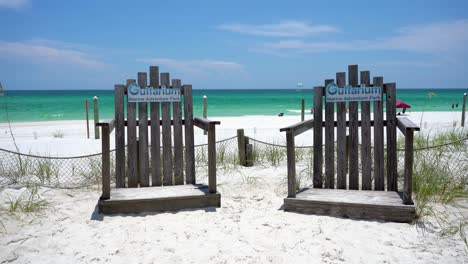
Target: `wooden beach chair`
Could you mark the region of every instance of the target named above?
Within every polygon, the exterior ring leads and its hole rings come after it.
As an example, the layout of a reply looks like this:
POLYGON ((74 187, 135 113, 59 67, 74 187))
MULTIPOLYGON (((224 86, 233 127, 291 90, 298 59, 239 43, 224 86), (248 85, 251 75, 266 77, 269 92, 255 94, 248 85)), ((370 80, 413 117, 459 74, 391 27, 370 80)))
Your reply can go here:
MULTIPOLYGON (((383 83, 383 77, 375 77, 370 85, 370 71, 361 71, 360 76, 360 83, 368 87, 379 86, 383 88, 381 101, 326 102, 325 87, 334 81, 333 79, 325 81, 324 87, 314 87, 314 118, 279 130, 286 132, 288 175, 288 197, 284 199, 284 210, 289 211, 354 218, 406 222, 414 221, 415 209, 412 199, 413 131, 420 131, 418 127, 405 117, 397 118, 395 105, 396 99, 396 83, 383 83), (295 136, 313 128, 314 145, 313 150, 313 187, 296 192, 295 136), (400 191, 397 172, 397 127, 405 137, 405 147, 403 187, 400 191), (346 109, 349 105, 349 117, 346 121, 346 109), (371 105, 373 105, 373 120, 371 120, 371 105), (325 115, 323 118, 323 108, 325 104, 325 115), (323 150, 323 136, 325 142, 323 150), (346 134, 349 127, 349 135, 346 134), (359 115, 359 104, 361 111, 359 115)), ((358 65, 351 65, 348 69, 348 85, 358 87, 358 65)), ((344 87, 346 83, 346 72, 340 72, 335 75, 337 87, 344 87)))
MULTIPOLYGON (((136 103, 128 102, 127 87, 137 80, 127 80, 127 85, 115 84, 115 118, 109 121, 99 122, 98 126, 102 127, 102 194, 97 204, 101 213, 137 213, 151 211, 161 211, 220 206, 220 195, 216 189, 216 154, 215 127, 219 122, 193 116, 192 93, 192 85, 181 85, 181 80, 173 79, 171 86, 168 72, 159 74, 159 68, 152 65, 149 69, 149 86, 156 88, 181 88, 181 100, 177 102, 140 102, 136 103), (208 132, 208 186, 203 184, 196 184, 195 169, 194 136, 194 125, 208 132), (110 134, 115 128, 115 188, 111 188, 110 167, 110 134), (149 138, 151 143, 149 147, 149 138)), ((139 72, 137 85, 142 88, 147 88, 147 72, 139 72)))

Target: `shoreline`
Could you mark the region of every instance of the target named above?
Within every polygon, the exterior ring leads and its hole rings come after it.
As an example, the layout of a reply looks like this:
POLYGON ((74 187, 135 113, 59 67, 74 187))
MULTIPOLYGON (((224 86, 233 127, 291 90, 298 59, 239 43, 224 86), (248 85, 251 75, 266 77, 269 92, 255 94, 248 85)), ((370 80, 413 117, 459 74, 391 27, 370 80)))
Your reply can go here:
MULTIPOLYGON (((101 140, 94 140, 94 122, 90 119, 90 139, 86 139, 86 120, 69 120, 65 121, 10 122, 17 145, 22 153, 26 153, 57 156, 75 156, 92 154, 101 152, 101 140)), ((221 125, 216 127, 216 141, 232 137, 237 135, 237 129, 244 129, 245 135, 255 139, 271 143, 285 145, 285 133, 279 132, 280 128, 300 122, 300 115, 279 117, 275 116, 256 115, 252 116, 220 117, 207 117, 213 120, 220 121, 221 125)), ((407 117, 417 125, 422 124, 420 133, 428 134, 450 129, 460 129, 461 114, 452 112, 411 112, 401 116, 407 117), (422 115, 423 119, 421 124, 422 115)), ((0 123, 0 148, 16 151, 9 130, 8 123, 0 123)), ((309 146, 313 144, 313 135, 311 130, 296 137, 296 146, 309 146)), ((205 144, 207 139, 202 130, 195 128, 195 144, 205 144)), ((110 137, 111 143, 113 149, 115 137, 114 131, 110 137)), ((304 117, 308 121, 313 115, 309 114, 304 117)))

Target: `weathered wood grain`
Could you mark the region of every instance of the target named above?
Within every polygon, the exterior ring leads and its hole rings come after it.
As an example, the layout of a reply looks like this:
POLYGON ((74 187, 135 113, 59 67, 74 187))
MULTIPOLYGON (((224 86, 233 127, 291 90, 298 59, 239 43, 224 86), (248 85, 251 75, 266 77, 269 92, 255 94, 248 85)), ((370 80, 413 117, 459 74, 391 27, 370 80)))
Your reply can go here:
POLYGON ((280 132, 289 131, 294 132, 292 133, 296 136, 301 134, 314 127, 314 120, 312 119, 297 123, 293 125, 286 127, 280 129, 280 132))
MULTIPOLYGON (((361 130, 361 153, 362 175, 362 190, 372 190, 372 167, 371 144, 371 137, 370 102, 368 101, 361 101, 361 119, 362 123, 361 130)), ((368 87, 370 86, 370 71, 361 71, 361 83, 368 87)))
MULTIPOLYGON (((136 120, 136 103, 129 102, 127 97, 127 144, 128 144, 127 148, 128 176, 128 187, 137 187, 137 151, 136 120)), ((127 89, 130 84, 137 82, 133 79, 127 79, 127 89)))
POLYGON ((115 85, 114 93, 115 115, 115 161, 116 187, 121 188, 125 187, 125 177, 126 179, 125 170, 125 136, 124 113, 124 101, 125 85, 115 85))
POLYGON ((348 218, 391 221, 400 222, 410 222, 414 221, 416 214, 414 205, 403 205, 399 192, 393 192, 350 190, 307 189, 297 193, 296 198, 288 198, 284 199, 284 204, 283 208, 288 211, 324 215, 328 215, 348 218))
MULTIPOLYGON (((173 102, 173 118, 174 122, 173 126, 174 134, 174 184, 179 185, 184 184, 184 180, 183 167, 184 169, 183 160, 183 145, 182 122, 182 115, 181 102, 173 102)), ((177 79, 173 79, 172 84, 173 88, 181 89, 181 80, 177 79)))
POLYGON ((462 114, 461 123, 461 127, 464 127, 465 126, 465 122, 466 108, 467 97, 467 93, 464 93, 462 107, 462 114))
POLYGON ((413 183, 412 185, 413 165, 414 158, 413 155, 413 144, 414 136, 413 138, 414 130, 412 129, 407 129, 405 136, 405 156, 404 173, 403 203, 407 205, 413 204, 412 195, 412 191, 413 183))
POLYGON ((210 193, 207 185, 180 185, 174 186, 153 187, 137 189, 128 189, 124 188, 113 190, 110 199, 98 201, 99 212, 106 214, 127 213, 137 213, 161 211, 172 211, 184 209, 211 207, 220 207, 221 203, 220 201, 221 197, 219 193, 210 193))
MULTIPOLYGON (((384 176, 385 178, 384 163, 384 134, 383 107, 383 100, 381 101, 374 101, 374 182, 374 186, 375 190, 383 191, 385 187, 385 183, 384 176)), ((373 77, 373 85, 381 87, 383 91, 383 77, 373 77)))
MULTIPOLYGON (((346 170, 347 166, 346 151, 346 102, 338 102, 337 105, 337 189, 346 189, 347 182, 346 181, 346 170)), ((340 72, 336 74, 337 87, 344 87, 346 83, 346 72, 340 72)))
POLYGON ((186 184, 195 184, 196 180, 195 173, 195 164, 194 141, 193 116, 193 109, 192 86, 190 85, 183 85, 184 99, 184 111, 185 127, 184 125, 185 131, 185 157, 186 179, 186 184))
MULTIPOLYGON (((166 186, 173 185, 173 173, 172 150, 172 139, 171 122, 170 124, 171 116, 171 108, 170 102, 162 102, 162 133, 163 155, 163 184, 166 186)), ((160 73, 161 86, 170 89, 170 84, 169 82, 170 78, 169 73, 160 73)))
POLYGON ((211 193, 215 193, 217 192, 216 183, 217 185, 216 178, 216 135, 215 124, 209 124, 208 133, 208 172, 209 192, 211 193))
POLYGON ((397 126, 401 132, 405 135, 406 135, 407 131, 410 130, 414 131, 418 131, 420 130, 419 126, 418 126, 411 121, 411 120, 406 117, 399 117, 395 120, 397 120, 397 126))
POLYGON ((102 171, 102 191, 101 200, 109 199, 111 190, 110 183, 110 141, 109 136, 110 132, 108 126, 102 126, 102 142, 101 140, 102 148, 102 163, 101 167, 102 171))
MULTIPOLYGON (((359 189, 359 146, 358 123, 359 119, 358 112, 358 102, 354 101, 349 102, 349 119, 350 123, 349 132, 350 143, 349 164, 349 189, 354 190, 359 189)), ((348 84, 354 87, 358 86, 358 65, 348 65, 348 71, 349 75, 348 84)))
MULTIPOLYGON (((160 102, 150 102, 150 109, 151 143, 151 181, 152 179, 151 186, 162 186, 161 171, 161 154, 160 147, 161 149, 160 130, 160 102)), ((150 66, 149 74, 150 82, 150 86, 154 88, 159 88, 159 67, 155 66, 150 66)))
MULTIPOLYGON (((335 169, 335 164, 334 133, 334 102, 326 102, 325 105, 325 179, 326 177, 325 184, 325 188, 333 189, 335 184, 334 185, 335 169)), ((333 79, 325 80, 325 89, 329 83, 335 82, 333 79)))
POLYGON ((396 129, 396 83, 388 83, 384 85, 386 92, 386 109, 387 131, 387 191, 394 191, 398 190, 397 171, 397 151, 396 146, 397 142, 396 129))
MULTIPOLYGON (((148 136, 148 115, 147 102, 138 103, 139 123, 139 138, 138 142, 139 146, 138 150, 139 152, 139 171, 140 187, 149 187, 149 169, 148 136)), ((147 72, 138 72, 138 85, 143 89, 147 89, 147 72)))
POLYGON ((301 99, 301 122, 305 120, 305 100, 303 99, 301 99))
POLYGON ((237 129, 237 133, 238 149, 239 162, 241 166, 245 166, 246 164, 246 155, 245 142, 244 129, 237 129))
POLYGON ((287 131, 286 133, 287 157, 287 164, 288 172, 287 170, 288 184, 288 197, 292 198, 296 196, 296 174, 295 153, 295 144, 294 135, 292 131, 287 131))
POLYGON ((313 184, 314 188, 323 188, 323 135, 322 136, 323 127, 321 126, 323 119, 323 98, 322 96, 324 87, 314 87, 314 121, 316 125, 314 127, 314 139, 313 150, 314 154, 313 165, 313 184))

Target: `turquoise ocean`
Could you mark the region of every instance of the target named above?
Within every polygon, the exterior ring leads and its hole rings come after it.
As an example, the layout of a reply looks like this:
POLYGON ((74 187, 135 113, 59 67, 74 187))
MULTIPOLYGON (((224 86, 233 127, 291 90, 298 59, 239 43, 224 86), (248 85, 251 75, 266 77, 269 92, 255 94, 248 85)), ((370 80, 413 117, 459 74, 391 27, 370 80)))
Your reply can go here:
MULTIPOLYGON (((90 100, 90 119, 92 119, 92 103, 94 95, 99 98, 99 113, 101 119, 113 118, 113 91, 109 90, 36 90, 32 91, 20 90, 14 91, 5 91, 5 95, 0 97, 0 122, 6 122, 8 119, 13 122, 30 121, 77 120, 85 120, 84 100, 90 100)), ((305 99, 306 111, 310 112, 313 100, 313 94, 311 89, 260 89, 246 90, 238 89, 236 90, 193 90, 195 116, 202 116, 202 97, 206 94, 208 102, 208 116, 238 116, 261 115, 277 115, 282 112, 286 115, 300 115, 301 99, 305 99)), ((468 89, 397 89, 397 98, 413 106, 409 111, 454 111, 461 112, 463 93, 468 92, 468 89), (428 95, 433 92, 432 98, 428 95)))

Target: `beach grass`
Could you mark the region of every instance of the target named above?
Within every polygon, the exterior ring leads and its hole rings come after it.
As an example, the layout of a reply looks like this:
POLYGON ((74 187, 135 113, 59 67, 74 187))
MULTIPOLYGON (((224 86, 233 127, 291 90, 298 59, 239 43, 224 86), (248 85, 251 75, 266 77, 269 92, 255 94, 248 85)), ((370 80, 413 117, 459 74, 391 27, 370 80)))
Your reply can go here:
POLYGON ((39 194, 39 189, 41 185, 39 184, 29 184, 24 192, 19 195, 15 197, 11 197, 9 203, 9 207, 8 209, 10 213, 20 212, 27 213, 35 212, 40 210, 46 207, 50 203, 43 198, 39 194))

